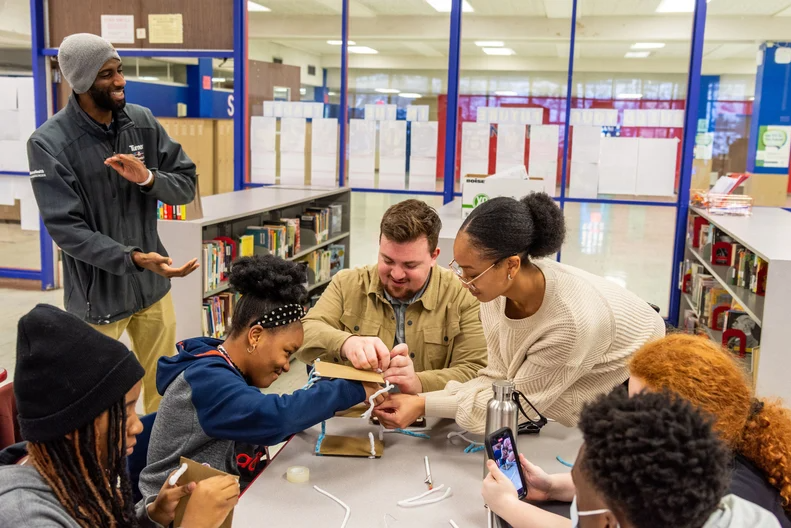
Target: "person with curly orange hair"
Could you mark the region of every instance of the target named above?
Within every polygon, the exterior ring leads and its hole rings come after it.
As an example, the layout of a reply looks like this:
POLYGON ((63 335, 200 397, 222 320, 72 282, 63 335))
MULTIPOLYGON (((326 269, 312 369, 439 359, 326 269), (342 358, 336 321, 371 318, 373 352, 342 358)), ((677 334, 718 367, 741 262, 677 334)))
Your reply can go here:
POLYGON ((644 390, 655 391, 669 389, 691 402, 715 418, 714 428, 734 453, 733 472, 730 492, 773 512, 783 528, 791 526, 791 412, 776 399, 756 398, 744 372, 733 356, 707 338, 685 334, 674 334, 645 345, 635 353, 630 362, 629 394, 635 394, 644 390))

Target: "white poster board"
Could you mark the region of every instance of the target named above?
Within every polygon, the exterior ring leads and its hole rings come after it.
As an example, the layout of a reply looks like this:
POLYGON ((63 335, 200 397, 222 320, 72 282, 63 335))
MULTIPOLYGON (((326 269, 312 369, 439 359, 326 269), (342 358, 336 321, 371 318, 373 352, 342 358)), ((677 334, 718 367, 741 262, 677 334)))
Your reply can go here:
POLYGON ((526 126, 522 124, 499 124, 498 127, 496 149, 496 171, 501 171, 514 166, 523 165, 525 161, 524 157, 525 151, 526 126))
POLYGON ((652 196, 674 196, 675 178, 678 147, 679 138, 639 138, 637 177, 635 189, 635 195, 652 196))
POLYGON ((462 122, 462 129, 461 160, 461 177, 463 178, 469 174, 475 174, 477 175, 488 174, 489 158, 490 124, 484 123, 462 122))
POLYGON ((556 190, 559 149, 559 137, 560 129, 559 125, 530 125, 530 134, 529 163, 528 172, 529 176, 543 178, 545 185, 545 192, 551 196, 555 196, 556 190))
POLYGON ((636 185, 639 144, 638 138, 604 137, 601 141, 599 171, 599 185, 598 190, 599 194, 634 194, 636 185))
POLYGON ((349 136, 349 178, 350 186, 358 188, 373 188, 375 184, 375 159, 376 137, 376 122, 368 119, 350 119, 349 136))
MULTIPOLYGON (((301 117, 282 117, 280 131, 280 184, 305 185, 305 173, 306 120, 301 117)), ((288 104, 283 108, 293 115, 297 107, 292 104, 288 104)))
POLYGON ((318 186, 335 186, 337 181, 338 124, 337 118, 317 118, 312 119, 311 142, 311 185, 318 186))
POLYGON ((386 120, 379 123, 379 189, 393 189, 402 190, 406 188, 406 121, 392 121, 386 120))
POLYGON ((262 184, 274 184, 276 180, 276 162, 277 158, 276 145, 276 117, 252 116, 251 121, 250 144, 251 168, 251 182, 262 184))
POLYGON ((436 191, 436 186, 438 135, 438 122, 422 122, 416 121, 411 123, 410 138, 410 153, 409 190, 436 191))
POLYGON ((596 198, 598 194, 598 168, 602 135, 602 129, 598 126, 575 125, 572 129, 572 147, 569 189, 569 196, 573 198, 596 198))

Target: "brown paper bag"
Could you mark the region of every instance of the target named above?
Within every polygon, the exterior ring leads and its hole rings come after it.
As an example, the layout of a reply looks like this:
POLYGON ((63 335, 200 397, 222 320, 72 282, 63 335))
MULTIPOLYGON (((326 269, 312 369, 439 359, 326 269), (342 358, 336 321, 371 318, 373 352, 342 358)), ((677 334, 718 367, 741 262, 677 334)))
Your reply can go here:
MULTIPOLYGON (((226 473, 198 463, 184 457, 180 457, 180 465, 186 463, 188 467, 187 470, 178 481, 178 485, 182 485, 192 482, 198 482, 212 477, 228 475, 226 473)), ((174 526, 179 527, 182 522, 190 496, 185 496, 178 503, 175 513, 174 526)), ((233 519, 233 511, 232 509, 220 528, 231 528, 233 519)))
MULTIPOLYGON (((324 456, 339 456, 362 457, 366 458, 371 456, 370 443, 368 436, 358 438, 342 436, 326 435, 322 441, 320 447, 318 454, 324 456)), ((375 446, 376 458, 380 458, 383 454, 384 449, 384 445, 379 439, 374 440, 375 446)))
POLYGON ((362 403, 354 406, 348 409, 336 412, 335 415, 336 417, 357 418, 361 418, 368 408, 368 405, 362 403))
POLYGON ((203 219, 203 212, 200 191, 200 180, 196 178, 196 184, 195 199, 190 203, 186 205, 186 219, 190 220, 203 219))
POLYGON ((349 366, 321 361, 314 362, 315 375, 325 378, 338 379, 345 379, 355 381, 384 384, 384 379, 382 374, 370 371, 359 370, 349 366))

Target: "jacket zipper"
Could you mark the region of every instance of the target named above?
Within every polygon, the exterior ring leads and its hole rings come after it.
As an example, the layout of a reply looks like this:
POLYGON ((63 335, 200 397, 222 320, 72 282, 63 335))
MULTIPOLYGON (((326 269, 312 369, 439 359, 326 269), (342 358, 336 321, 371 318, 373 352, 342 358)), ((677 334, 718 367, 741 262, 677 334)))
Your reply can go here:
MULTIPOLYGON (((136 307, 136 311, 142 308, 143 304, 142 294, 137 274, 131 274, 131 281, 135 297, 136 307)), ((121 132, 130 127, 126 124, 123 128, 117 129, 116 134, 113 156, 119 151, 121 132)), ((122 215, 122 222, 124 233, 126 238, 127 234, 126 229, 126 222, 122 215)), ((120 195, 120 186, 118 191, 120 195)))

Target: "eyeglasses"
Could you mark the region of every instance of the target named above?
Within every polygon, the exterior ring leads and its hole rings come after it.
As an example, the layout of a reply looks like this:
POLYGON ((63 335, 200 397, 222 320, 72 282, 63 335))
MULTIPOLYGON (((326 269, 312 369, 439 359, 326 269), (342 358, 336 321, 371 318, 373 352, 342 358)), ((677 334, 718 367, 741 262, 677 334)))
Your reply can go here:
POLYGON ((540 413, 524 394, 519 391, 514 391, 513 400, 522 414, 528 421, 518 425, 518 434, 538 434, 543 427, 548 423, 548 419, 540 413), (521 404, 520 398, 524 400, 532 410, 538 418, 538 420, 533 420, 525 411, 521 404))
POLYGON ((464 278, 464 272, 454 258, 449 264, 449 268, 456 274, 457 278, 461 281, 463 285, 469 289, 474 292, 478 291, 476 287, 472 283, 477 280, 502 261, 500 260, 495 262, 485 270, 473 278, 467 279, 464 278))

